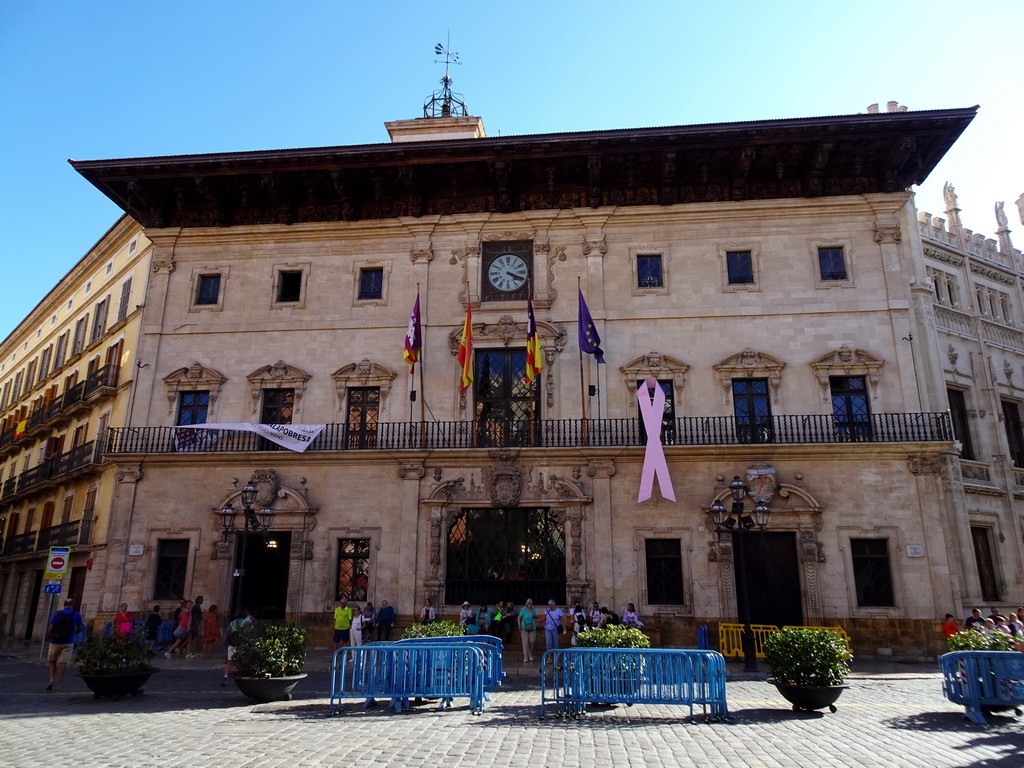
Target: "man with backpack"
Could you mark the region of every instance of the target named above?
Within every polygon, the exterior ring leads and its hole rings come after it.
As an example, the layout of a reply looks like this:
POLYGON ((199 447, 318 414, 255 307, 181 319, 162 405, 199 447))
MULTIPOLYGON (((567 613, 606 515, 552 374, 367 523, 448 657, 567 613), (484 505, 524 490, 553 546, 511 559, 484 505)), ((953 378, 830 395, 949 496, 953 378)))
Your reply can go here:
POLYGON ((73 599, 69 598, 64 601, 64 608, 53 615, 47 629, 47 637, 49 642, 48 657, 49 683, 46 687, 46 691, 57 691, 73 652, 73 638, 75 633, 83 627, 81 614, 75 610, 73 599))

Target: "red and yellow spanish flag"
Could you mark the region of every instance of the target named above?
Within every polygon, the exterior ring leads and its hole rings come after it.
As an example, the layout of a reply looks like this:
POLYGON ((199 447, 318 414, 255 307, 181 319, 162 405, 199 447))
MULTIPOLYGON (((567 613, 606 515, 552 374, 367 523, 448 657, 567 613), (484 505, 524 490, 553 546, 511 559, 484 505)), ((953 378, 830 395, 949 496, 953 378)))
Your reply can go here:
POLYGON ((471 303, 467 296, 467 312, 457 357, 459 363, 461 367, 460 394, 464 394, 473 382, 474 378, 474 353, 472 333, 471 303))
POLYGON ((527 386, 542 372, 542 361, 540 345, 540 340, 532 304, 532 299, 528 296, 528 312, 526 358, 525 379, 527 386))
POLYGON ((27 419, 24 419, 17 422, 15 426, 14 435, 15 439, 19 438, 25 433, 27 425, 27 419))
POLYGON ((403 357, 410 367, 410 373, 414 373, 415 365, 419 358, 419 354, 422 342, 421 337, 420 314, 420 298, 418 293, 416 299, 414 306, 409 322, 404 344, 403 357))

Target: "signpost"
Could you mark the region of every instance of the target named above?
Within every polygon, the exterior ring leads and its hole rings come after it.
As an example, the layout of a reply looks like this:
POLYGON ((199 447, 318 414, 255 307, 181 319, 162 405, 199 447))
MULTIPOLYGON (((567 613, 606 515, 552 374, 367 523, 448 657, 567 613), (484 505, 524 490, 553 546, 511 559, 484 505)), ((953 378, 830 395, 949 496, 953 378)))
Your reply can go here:
POLYGON ((44 578, 51 581, 56 580, 62 580, 67 571, 70 558, 71 547, 50 547, 44 578))

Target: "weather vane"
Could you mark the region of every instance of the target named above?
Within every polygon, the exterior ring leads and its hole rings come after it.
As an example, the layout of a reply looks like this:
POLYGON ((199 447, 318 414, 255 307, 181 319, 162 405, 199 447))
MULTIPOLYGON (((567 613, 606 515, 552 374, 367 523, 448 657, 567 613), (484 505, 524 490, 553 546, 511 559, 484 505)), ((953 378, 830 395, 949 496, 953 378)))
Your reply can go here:
POLYGON ((458 53, 450 50, 450 33, 447 44, 437 43, 434 48, 435 55, 444 57, 443 61, 435 59, 434 63, 445 63, 445 73, 440 81, 442 89, 434 92, 424 105, 424 117, 436 118, 441 117, 465 117, 468 113, 461 94, 453 93, 451 89, 452 80, 449 74, 450 65, 454 64, 461 65, 458 53))

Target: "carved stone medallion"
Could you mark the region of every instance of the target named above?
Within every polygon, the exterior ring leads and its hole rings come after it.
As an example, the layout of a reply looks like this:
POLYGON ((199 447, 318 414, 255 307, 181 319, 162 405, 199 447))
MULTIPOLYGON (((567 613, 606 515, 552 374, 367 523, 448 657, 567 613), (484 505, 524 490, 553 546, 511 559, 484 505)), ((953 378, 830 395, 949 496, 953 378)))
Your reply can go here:
POLYGON ((745 481, 748 487, 750 496, 755 502, 768 505, 775 494, 777 487, 775 469, 772 465, 764 463, 754 463, 747 468, 745 481))

